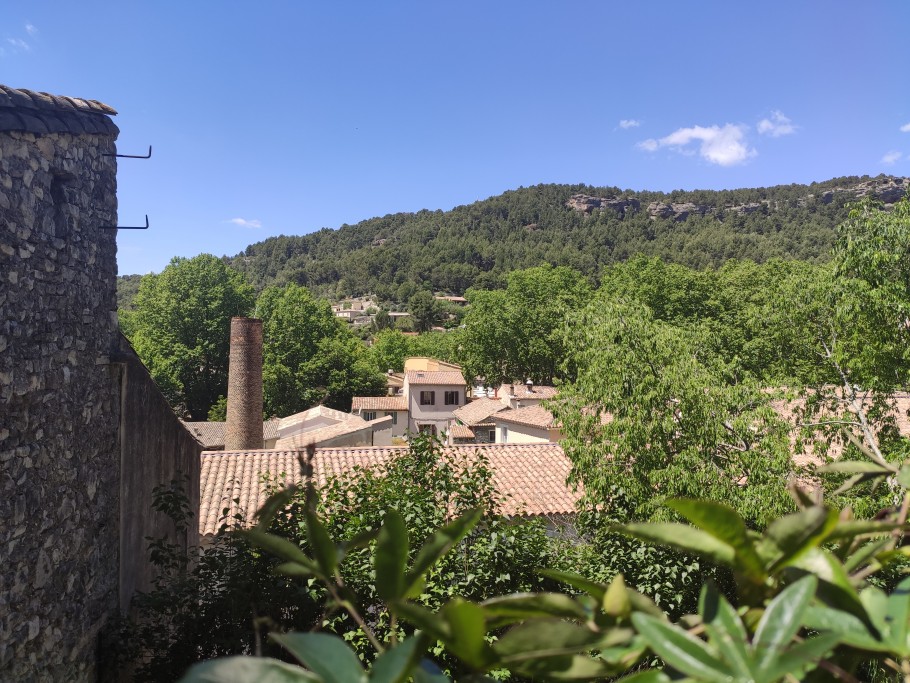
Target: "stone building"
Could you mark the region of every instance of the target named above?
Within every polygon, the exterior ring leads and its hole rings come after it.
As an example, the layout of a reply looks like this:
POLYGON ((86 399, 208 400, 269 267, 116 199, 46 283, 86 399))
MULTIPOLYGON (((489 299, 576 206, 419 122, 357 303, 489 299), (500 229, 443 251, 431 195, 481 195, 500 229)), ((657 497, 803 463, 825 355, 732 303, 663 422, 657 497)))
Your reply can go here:
POLYGON ((0 681, 97 680, 99 635, 109 618, 128 608, 133 591, 148 586, 151 578, 145 538, 171 531, 172 538, 186 545, 196 544, 196 533, 176 535, 171 524, 150 509, 154 486, 186 474, 191 505, 198 507, 199 445, 174 415, 119 330, 116 312, 116 229, 117 213, 114 109, 95 101, 55 96, 0 86, 0 521, 0 681))

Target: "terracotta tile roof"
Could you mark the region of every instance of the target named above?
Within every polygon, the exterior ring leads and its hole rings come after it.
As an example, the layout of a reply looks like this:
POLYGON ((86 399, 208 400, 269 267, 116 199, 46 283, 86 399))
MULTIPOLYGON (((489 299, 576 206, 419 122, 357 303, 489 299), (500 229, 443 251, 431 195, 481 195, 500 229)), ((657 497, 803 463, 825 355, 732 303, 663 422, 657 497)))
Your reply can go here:
MULTIPOLYGON (((223 448, 225 444, 226 422, 204 421, 184 422, 184 425, 205 448, 211 450, 223 448)), ((278 426, 279 420, 274 418, 263 422, 263 440, 278 439, 278 426)))
POLYGON ((485 423, 489 423, 489 419, 493 414, 506 409, 501 401, 488 398, 481 398, 473 400, 461 407, 453 411, 453 415, 462 422, 468 425, 475 425, 485 423))
MULTIPOLYGON (((891 415, 901 436, 910 437, 910 394, 902 392, 896 392, 892 397, 894 405, 891 415)), ((775 400, 771 402, 771 407, 786 421, 794 426, 799 424, 801 412, 805 409, 806 400, 802 398, 791 400, 775 400)), ((793 459, 798 466, 805 466, 810 464, 821 465, 824 459, 821 453, 816 453, 811 443, 804 445, 803 452, 794 454, 793 459)), ((844 450, 844 442, 840 437, 834 439, 828 449, 826 455, 831 458, 836 459, 842 455, 844 450)), ((823 410, 820 414, 809 419, 813 421, 820 422, 831 418, 831 411, 823 410)), ((791 443, 795 448, 797 437, 797 430, 791 432, 791 443)), ((833 392, 838 396, 843 395, 839 388, 833 392)), ((865 406, 868 410, 871 400, 871 395, 865 406)))
MULTIPOLYGON (((357 416, 353 416, 355 420, 349 420, 318 428, 285 436, 278 439, 275 444, 275 449, 303 449, 314 443, 317 447, 324 441, 360 431, 372 431, 370 423, 357 416)), ((372 435, 369 440, 372 441, 372 435)))
MULTIPOLYGON (((571 464, 558 444, 544 443, 540 444, 519 444, 459 445, 446 447, 447 451, 470 459, 480 452, 486 456, 493 475, 493 483, 504 498, 500 512, 507 515, 557 515, 573 513, 580 494, 565 485, 571 464)), ((240 511, 249 522, 266 499, 262 477, 285 474, 287 483, 300 482, 298 451, 280 450, 258 450, 260 451, 204 452, 201 457, 200 503, 199 529, 201 535, 216 533, 224 509, 228 507, 230 516, 240 511)), ((343 476, 356 467, 377 468, 407 449, 399 447, 318 448, 314 460, 314 475, 317 485, 324 485, 329 477, 343 476)))
POLYGON ((354 397, 352 400, 352 411, 361 410, 368 410, 373 411, 377 410, 390 411, 408 411, 407 400, 404 396, 383 396, 379 397, 354 397))
POLYGON ((0 84, 0 130, 9 131, 24 131, 36 134, 42 134, 66 132, 76 134, 88 133, 116 136, 120 131, 109 117, 117 114, 116 110, 98 101, 51 95, 47 93, 9 87, 0 84))
POLYGON ((475 432, 469 427, 464 425, 453 424, 448 428, 448 432, 451 437, 457 439, 475 439, 475 432))
POLYGON ((320 405, 280 419, 278 427, 280 435, 287 435, 308 420, 320 417, 324 417, 336 422, 353 421, 361 420, 357 416, 320 405))
POLYGON ((500 395, 511 395, 518 399, 538 399, 545 400, 554 398, 559 391, 556 387, 545 385, 533 385, 530 392, 525 384, 518 383, 512 384, 502 384, 499 390, 500 395))
POLYGON ((551 412, 538 405, 533 405, 505 411, 494 414, 491 418, 496 422, 505 422, 543 428, 550 428, 554 426, 554 419, 551 412))
POLYGON ((461 372, 459 371, 408 371, 406 374, 406 379, 409 384, 416 385, 457 385, 464 386, 467 384, 461 372))

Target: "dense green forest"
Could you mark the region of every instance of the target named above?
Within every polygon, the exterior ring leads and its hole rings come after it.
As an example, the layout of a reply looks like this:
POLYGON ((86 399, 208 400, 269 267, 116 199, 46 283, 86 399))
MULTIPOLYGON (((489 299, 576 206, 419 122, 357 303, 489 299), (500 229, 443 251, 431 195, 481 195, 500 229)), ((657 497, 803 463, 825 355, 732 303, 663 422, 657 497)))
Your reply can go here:
POLYGON ((252 245, 229 261, 259 290, 269 285, 293 282, 329 299, 374 292, 384 301, 406 302, 419 287, 462 295, 469 287, 500 288, 509 271, 541 265, 567 266, 596 278, 604 266, 640 254, 696 268, 717 267, 732 258, 763 262, 774 257, 820 262, 828 259, 836 226, 847 217, 846 204, 862 193, 880 193, 880 188, 894 186, 888 177, 875 178, 845 177, 819 183, 721 191, 633 192, 617 188, 580 185, 540 185, 512 191, 448 211, 427 211, 393 214, 302 236, 277 236, 252 245), (632 200, 629 204, 583 211, 566 205, 578 193, 596 198, 632 200), (685 218, 680 211, 673 213, 668 204, 693 204, 685 218))

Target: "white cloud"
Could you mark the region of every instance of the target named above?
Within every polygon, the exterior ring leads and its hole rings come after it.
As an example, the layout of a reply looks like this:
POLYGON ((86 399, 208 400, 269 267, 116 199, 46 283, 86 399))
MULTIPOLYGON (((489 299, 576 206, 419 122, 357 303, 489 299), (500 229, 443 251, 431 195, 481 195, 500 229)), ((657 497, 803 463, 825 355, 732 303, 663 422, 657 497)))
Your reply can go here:
POLYGON ((892 165, 902 158, 903 155, 902 152, 895 150, 891 150, 882 157, 881 162, 886 165, 892 165))
POLYGON ((763 119, 757 124, 757 131, 761 134, 769 135, 772 137, 778 137, 791 134, 796 131, 796 126, 792 124, 791 120, 780 111, 776 110, 771 112, 771 117, 763 119))
POLYGON ((38 30, 34 25, 30 23, 26 23, 25 28, 26 32, 31 36, 34 36, 38 31, 38 30))
POLYGON ((910 123, 908 123, 900 127, 900 131, 903 132, 910 132, 910 123))
POLYGON ((619 121, 619 127, 623 129, 628 129, 638 127, 642 124, 639 120, 631 119, 624 119, 619 121))
POLYGON ((668 147, 684 154, 692 154, 695 152, 687 146, 693 142, 700 142, 698 154, 708 162, 724 166, 730 166, 743 163, 750 158, 757 155, 757 150, 749 147, 743 138, 748 127, 732 124, 727 124, 722 127, 716 125, 708 127, 696 126, 680 129, 660 139, 647 139, 637 144, 640 149, 652 152, 662 147, 668 147))
POLYGON ((239 226, 251 228, 261 228, 263 223, 258 219, 254 219, 248 220, 243 218, 238 217, 229 220, 228 222, 239 226))
POLYGON ((21 39, 15 38, 7 38, 7 43, 17 50, 30 51, 31 49, 30 45, 21 39))

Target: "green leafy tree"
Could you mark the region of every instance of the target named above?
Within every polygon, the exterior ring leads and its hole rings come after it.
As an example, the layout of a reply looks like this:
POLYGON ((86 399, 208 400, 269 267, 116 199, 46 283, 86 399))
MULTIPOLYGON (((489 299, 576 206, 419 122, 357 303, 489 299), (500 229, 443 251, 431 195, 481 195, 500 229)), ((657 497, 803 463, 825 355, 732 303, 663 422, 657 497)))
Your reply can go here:
POLYGON ((178 412, 196 420, 205 420, 209 410, 216 401, 227 393, 227 382, 231 317, 250 315, 254 301, 253 289, 240 274, 212 255, 204 254, 190 259, 175 257, 160 274, 143 277, 131 311, 121 312, 122 327, 168 401, 178 412))
POLYGON ((407 337, 398 330, 384 330, 374 337, 370 349, 370 353, 376 368, 383 372, 390 370, 400 373, 403 369, 404 361, 411 354, 409 341, 407 337))
POLYGON ((571 319, 565 333, 570 354, 565 361, 578 369, 575 380, 562 386, 559 400, 551 406, 566 436, 562 446, 574 463, 573 478, 584 484, 587 497, 596 505, 617 495, 614 487, 621 486, 633 519, 648 519, 659 513, 655 491, 661 495, 701 497, 727 502, 743 512, 752 523, 761 526, 770 518, 790 509, 790 502, 779 484, 793 471, 786 425, 769 405, 771 396, 757 383, 737 377, 722 359, 711 353, 703 329, 678 327, 655 320, 649 309, 636 302, 613 301, 605 294, 571 319))
POLYGON ((257 315, 263 319, 264 349, 264 405, 266 414, 286 416, 319 404, 343 410, 350 410, 352 395, 382 395, 385 385, 382 377, 371 363, 365 345, 351 333, 346 324, 334 317, 327 302, 313 298, 307 289, 293 283, 281 288, 271 287, 262 292, 257 303, 257 315))
POLYGON ((563 329, 567 315, 582 306, 591 294, 588 282, 579 272, 565 267, 552 267, 547 265, 509 273, 505 290, 469 290, 468 295, 471 305, 464 319, 465 328, 461 353, 465 367, 471 376, 482 376, 489 384, 530 378, 538 384, 549 384, 559 374, 566 351, 563 329))
POLYGON ((421 332, 425 332, 429 330, 437 323, 440 314, 440 310, 437 302, 431 291, 424 290, 420 290, 411 297, 408 302, 408 309, 414 321, 416 331, 421 332))

